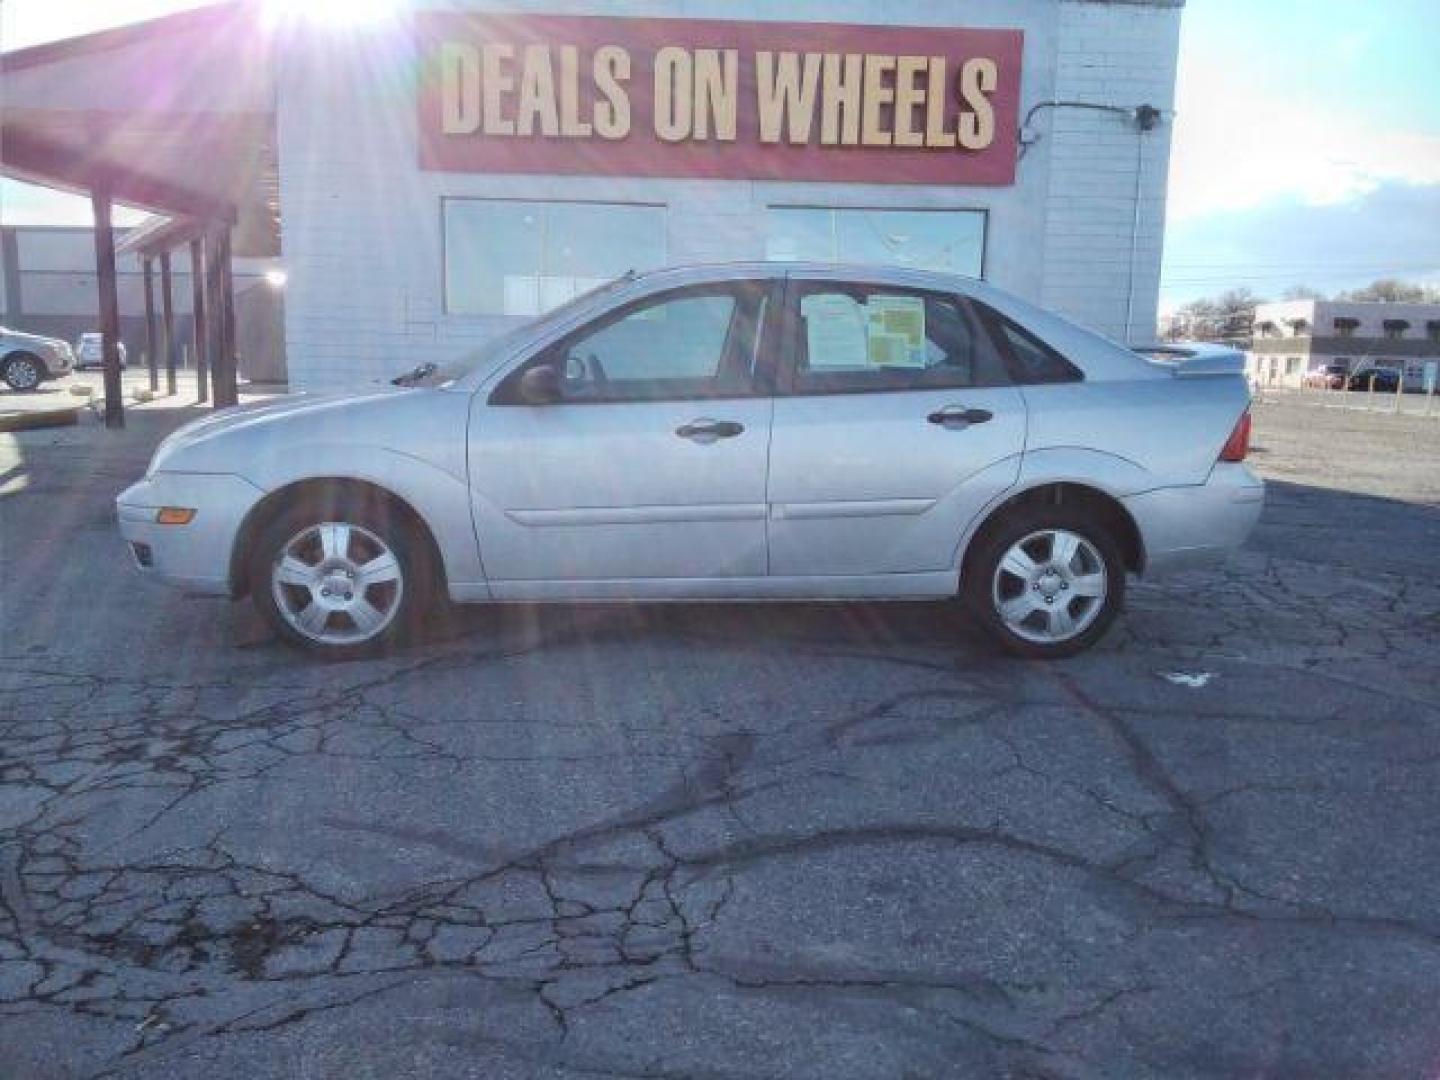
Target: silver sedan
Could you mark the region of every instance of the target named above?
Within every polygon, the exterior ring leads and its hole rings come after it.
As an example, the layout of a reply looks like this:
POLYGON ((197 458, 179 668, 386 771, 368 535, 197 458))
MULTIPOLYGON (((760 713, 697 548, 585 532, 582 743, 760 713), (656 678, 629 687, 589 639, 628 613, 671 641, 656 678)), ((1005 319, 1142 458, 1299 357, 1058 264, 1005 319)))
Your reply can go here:
POLYGON ((391 645, 443 602, 960 599, 1005 648, 1034 658, 1072 655, 1100 639, 1122 608, 1127 577, 1211 563, 1244 541, 1260 514, 1264 488, 1246 466, 1250 404, 1240 355, 1212 348, 1146 358, 975 280, 899 269, 797 264, 753 264, 670 269, 620 278, 499 339, 451 369, 428 363, 370 391, 229 410, 184 427, 159 446, 146 476, 117 499, 121 530, 140 568, 192 591, 250 598, 283 638, 330 656, 354 655, 391 645))

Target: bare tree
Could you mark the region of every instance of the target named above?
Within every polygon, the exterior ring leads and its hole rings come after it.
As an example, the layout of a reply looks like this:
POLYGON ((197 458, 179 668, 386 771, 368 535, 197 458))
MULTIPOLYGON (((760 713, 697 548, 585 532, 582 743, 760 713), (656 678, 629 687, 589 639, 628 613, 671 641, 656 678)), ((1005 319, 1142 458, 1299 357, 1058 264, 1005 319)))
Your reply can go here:
POLYGON ((1363 288, 1344 292, 1338 295, 1337 299, 1347 301, 1370 302, 1397 302, 1420 303, 1435 301, 1437 292, 1435 288, 1393 279, 1380 279, 1363 288))
POLYGON ((1251 337, 1256 303, 1263 302, 1248 289, 1240 288, 1226 291, 1217 297, 1196 299, 1178 309, 1173 336, 1199 340, 1235 340, 1251 337))

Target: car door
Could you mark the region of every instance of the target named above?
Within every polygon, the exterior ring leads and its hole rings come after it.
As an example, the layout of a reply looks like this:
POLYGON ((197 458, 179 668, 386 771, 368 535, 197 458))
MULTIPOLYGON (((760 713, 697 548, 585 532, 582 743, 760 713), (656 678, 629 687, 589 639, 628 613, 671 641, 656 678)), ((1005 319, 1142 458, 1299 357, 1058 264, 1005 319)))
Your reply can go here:
POLYGON ((497 596, 546 595, 542 586, 507 588, 505 583, 584 582, 613 583, 599 594, 625 595, 613 582, 763 577, 766 571, 765 491, 772 399, 757 390, 756 357, 771 282, 745 281, 687 287, 656 293, 607 313, 517 366, 489 393, 476 395, 469 440, 472 498, 483 563, 497 596), (527 372, 544 367, 559 376, 554 401, 527 404, 521 387, 527 372))
POLYGON ((994 346, 963 298, 940 292, 817 275, 792 279, 786 296, 787 349, 774 411, 768 492, 770 573, 783 576, 928 575, 937 588, 946 584, 962 534, 976 515, 1018 478, 1026 430, 1026 404, 994 346))

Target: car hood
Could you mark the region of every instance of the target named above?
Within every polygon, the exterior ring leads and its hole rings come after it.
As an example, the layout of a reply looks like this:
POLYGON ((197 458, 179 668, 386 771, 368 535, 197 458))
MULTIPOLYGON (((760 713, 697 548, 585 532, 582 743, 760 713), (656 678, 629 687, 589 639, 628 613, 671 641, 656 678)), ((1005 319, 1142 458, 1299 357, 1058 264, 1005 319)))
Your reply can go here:
POLYGON ((274 401, 251 403, 228 408, 192 422, 177 430, 160 443, 151 461, 149 473, 176 467, 176 459, 186 451, 219 439, 244 432, 263 437, 265 429, 277 429, 310 419, 329 419, 335 414, 348 409, 362 410, 372 403, 386 401, 417 392, 411 388, 384 386, 362 392, 323 394, 299 393, 274 401))
POLYGON ((7 329, 0 330, 0 342, 17 345, 45 346, 51 348, 67 348, 67 343, 60 339, 7 329))

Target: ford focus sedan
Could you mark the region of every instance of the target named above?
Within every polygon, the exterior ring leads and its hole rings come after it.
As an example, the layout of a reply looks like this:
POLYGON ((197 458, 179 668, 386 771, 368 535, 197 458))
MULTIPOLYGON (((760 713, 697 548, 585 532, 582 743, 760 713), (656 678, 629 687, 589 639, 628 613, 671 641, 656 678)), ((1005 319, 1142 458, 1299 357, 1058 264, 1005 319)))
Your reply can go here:
POLYGON ((422 625, 445 602, 959 599, 1007 650, 1040 659, 1072 655, 1100 639, 1122 609, 1128 576, 1206 565, 1242 543, 1260 514, 1264 488, 1246 466, 1250 403, 1239 353, 1169 349, 1159 360, 1142 356, 977 281, 918 271, 797 264, 688 267, 622 277, 499 339, 451 369, 427 363, 371 391, 228 410, 182 428, 159 446, 145 477, 117 499, 121 531, 144 572, 198 593, 249 597, 282 638, 330 657, 380 650, 422 625))

